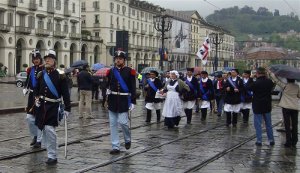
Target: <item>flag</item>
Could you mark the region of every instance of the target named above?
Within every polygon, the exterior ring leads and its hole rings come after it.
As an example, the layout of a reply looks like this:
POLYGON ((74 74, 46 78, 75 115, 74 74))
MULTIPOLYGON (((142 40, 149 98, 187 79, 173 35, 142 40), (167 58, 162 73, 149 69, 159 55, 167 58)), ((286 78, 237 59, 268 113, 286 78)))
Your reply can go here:
POLYGON ((200 48, 199 49, 196 55, 202 60, 202 64, 205 65, 206 65, 207 61, 207 59, 208 53, 210 49, 210 44, 209 39, 210 38, 206 37, 204 42, 200 48))
POLYGON ((164 48, 164 50, 161 48, 159 48, 159 52, 162 60, 167 61, 168 59, 168 55, 167 48, 164 48))

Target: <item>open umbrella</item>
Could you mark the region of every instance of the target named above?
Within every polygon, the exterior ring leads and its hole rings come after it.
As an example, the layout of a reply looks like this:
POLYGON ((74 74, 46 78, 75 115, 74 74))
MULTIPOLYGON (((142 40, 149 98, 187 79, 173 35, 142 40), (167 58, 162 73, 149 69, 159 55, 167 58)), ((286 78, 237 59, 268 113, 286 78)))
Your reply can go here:
POLYGON ((92 66, 92 70, 95 70, 96 71, 106 66, 103 64, 97 63, 92 66))
POLYGON ((159 74, 163 74, 163 72, 159 69, 156 67, 145 67, 141 72, 141 74, 150 73, 150 71, 155 71, 159 73, 159 74))
POLYGON ((277 76, 279 76, 284 78, 295 79, 299 81, 300 81, 300 69, 299 69, 285 65, 281 64, 277 64, 275 65, 271 65, 270 67, 270 71, 271 71, 277 76))
POLYGON ((88 62, 85 60, 77 60, 79 61, 75 61, 71 66, 72 67, 80 67, 86 65, 88 65, 88 62))
POLYGON ((94 76, 105 77, 106 77, 108 72, 111 68, 105 67, 103 68, 102 68, 96 71, 96 73, 94 73, 94 76))

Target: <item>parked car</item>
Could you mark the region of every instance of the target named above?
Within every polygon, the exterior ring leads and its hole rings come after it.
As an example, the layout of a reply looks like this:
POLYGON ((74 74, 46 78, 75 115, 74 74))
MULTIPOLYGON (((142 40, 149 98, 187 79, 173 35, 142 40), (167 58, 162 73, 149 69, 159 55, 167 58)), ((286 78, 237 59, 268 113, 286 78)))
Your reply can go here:
POLYGON ((26 81, 27 77, 27 72, 21 72, 17 74, 15 78, 16 78, 16 86, 19 87, 23 87, 26 81))

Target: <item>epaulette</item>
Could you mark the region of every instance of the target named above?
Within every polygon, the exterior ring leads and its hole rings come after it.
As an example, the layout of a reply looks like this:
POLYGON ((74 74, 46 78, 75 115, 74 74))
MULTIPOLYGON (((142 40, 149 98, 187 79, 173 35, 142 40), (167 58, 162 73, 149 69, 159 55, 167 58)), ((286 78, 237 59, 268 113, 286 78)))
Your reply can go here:
POLYGON ((38 80, 41 76, 42 78, 43 72, 43 71, 39 71, 36 77, 38 80))

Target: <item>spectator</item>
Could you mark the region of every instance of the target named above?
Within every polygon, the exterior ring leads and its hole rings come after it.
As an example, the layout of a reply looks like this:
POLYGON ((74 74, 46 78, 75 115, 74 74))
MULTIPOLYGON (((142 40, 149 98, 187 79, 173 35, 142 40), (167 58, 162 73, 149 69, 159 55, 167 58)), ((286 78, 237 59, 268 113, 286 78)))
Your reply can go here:
POLYGON ((261 125, 263 118, 265 122, 268 139, 270 143, 270 147, 275 145, 272 126, 271 116, 272 104, 271 93, 274 87, 274 83, 269 79, 266 76, 266 72, 264 68, 261 67, 257 69, 257 80, 254 82, 250 83, 246 85, 246 88, 252 91, 253 91, 253 98, 252 107, 254 115, 254 124, 256 131, 256 146, 262 146, 262 127, 261 125))

